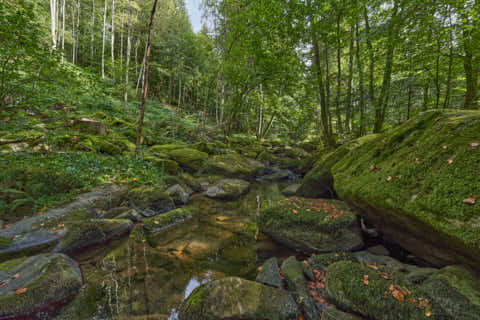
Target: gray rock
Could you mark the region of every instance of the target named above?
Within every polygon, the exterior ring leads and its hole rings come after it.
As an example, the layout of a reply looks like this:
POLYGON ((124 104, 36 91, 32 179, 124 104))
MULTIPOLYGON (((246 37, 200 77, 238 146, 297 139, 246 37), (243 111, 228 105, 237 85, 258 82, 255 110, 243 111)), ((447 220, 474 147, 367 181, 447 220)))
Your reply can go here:
POLYGON ((250 185, 250 183, 246 181, 237 179, 223 179, 216 184, 212 186, 208 187, 207 191, 205 193, 206 196, 211 198, 225 200, 232 200, 240 197, 248 192, 250 185))
POLYGON ((128 198, 131 206, 141 213, 143 216, 148 218, 164 212, 167 212, 176 208, 174 203, 171 197, 159 187, 146 186, 142 186, 133 189, 129 191, 128 198))
POLYGON ((361 320, 361 318, 355 315, 348 313, 343 312, 339 310, 334 306, 330 306, 326 308, 325 309, 322 314, 321 320, 361 320))
POLYGON ((279 288, 284 290, 284 284, 280 272, 277 259, 274 256, 263 263, 262 267, 259 273, 256 278, 256 281, 266 285, 279 288))
POLYGON ((135 223, 141 222, 143 220, 143 216, 141 216, 135 209, 131 209, 129 210, 124 212, 113 218, 117 220, 120 219, 126 219, 130 220, 135 223))
POLYGON ((170 196, 176 205, 183 205, 187 204, 189 199, 189 195, 184 189, 181 185, 177 184, 168 188, 168 189, 164 192, 170 196))
POLYGON ((274 172, 270 174, 259 178, 259 180, 264 181, 277 181, 286 180, 294 177, 294 175, 290 170, 284 169, 276 169, 275 172, 274 172))
POLYGON ((210 282, 195 289, 190 295, 181 305, 179 309, 179 320, 208 320, 231 319, 255 320, 259 319, 268 320, 293 320, 298 318, 298 314, 297 307, 293 298, 287 291, 263 285, 259 283, 234 277, 230 277, 210 282))
POLYGON ((302 311, 304 315, 306 320, 317 320, 319 316, 316 309, 314 302, 310 295, 304 275, 303 267, 301 262, 297 261, 295 257, 291 256, 282 263, 281 269, 283 272, 287 286, 287 290, 292 293, 297 303, 302 311))
POLYGON ((370 247, 366 249, 366 251, 373 254, 378 255, 388 256, 390 253, 388 249, 381 245, 377 245, 377 246, 370 247))
POLYGON ((63 254, 44 254, 35 256, 13 260, 0 264, 0 284, 4 284, 0 287, 0 319, 39 319, 38 314, 45 315, 41 319, 47 318, 46 315, 53 313, 61 306, 67 303, 78 291, 83 284, 81 272, 76 262, 63 254))
POLYGON ((297 192, 301 185, 301 183, 293 183, 295 184, 291 184, 286 187, 281 191, 283 195, 288 196, 293 196, 297 194, 297 192))
POLYGON ((130 208, 122 206, 123 207, 117 207, 110 209, 104 214, 100 217, 102 218, 107 219, 112 219, 120 215, 121 214, 130 210, 130 208))

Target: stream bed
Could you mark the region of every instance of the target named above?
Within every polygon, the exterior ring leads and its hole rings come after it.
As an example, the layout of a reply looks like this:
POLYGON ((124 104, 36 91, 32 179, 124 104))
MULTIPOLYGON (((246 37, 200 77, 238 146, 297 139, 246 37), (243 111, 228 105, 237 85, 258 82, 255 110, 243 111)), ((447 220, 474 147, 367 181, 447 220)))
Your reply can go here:
POLYGON ((185 298, 198 286, 204 282, 230 276, 236 276, 248 279, 254 279, 258 266, 272 256, 283 258, 299 254, 276 243, 261 233, 256 238, 252 237, 252 227, 261 206, 277 202, 283 198, 278 183, 254 183, 245 197, 235 201, 221 201, 209 199, 201 194, 193 195, 187 206, 195 212, 193 218, 180 224, 151 235, 145 234, 141 225, 136 226, 128 239, 119 240, 77 257, 87 286, 103 285, 107 293, 104 302, 92 301, 86 308, 97 308, 98 319, 102 319, 105 307, 111 310, 116 319, 177 319, 176 309, 181 301, 185 298))

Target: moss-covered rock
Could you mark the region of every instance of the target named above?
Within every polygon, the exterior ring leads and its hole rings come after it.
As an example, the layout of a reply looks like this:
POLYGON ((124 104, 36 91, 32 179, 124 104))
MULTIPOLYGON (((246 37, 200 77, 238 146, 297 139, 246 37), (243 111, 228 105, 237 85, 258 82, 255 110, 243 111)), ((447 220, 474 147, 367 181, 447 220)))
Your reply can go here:
POLYGON ((349 252, 330 252, 332 253, 319 254, 311 256, 308 260, 308 262, 312 269, 327 270, 328 266, 334 263, 341 261, 356 261, 353 255, 349 252))
POLYGON ((143 187, 138 187, 131 190, 130 191, 127 197, 132 206, 136 208, 142 215, 146 217, 150 217, 160 213, 166 212, 175 209, 175 205, 173 201, 169 195, 161 188, 160 189, 150 186, 141 186, 143 187))
POLYGON ((72 129, 75 130, 85 133, 101 136, 106 136, 108 133, 106 125, 103 122, 92 119, 86 118, 80 118, 82 119, 77 119, 73 121, 72 125, 72 129))
POLYGON ((157 145, 153 146, 148 149, 148 153, 153 154, 168 154, 170 151, 180 149, 187 147, 187 145, 185 144, 168 144, 164 145, 157 145))
POLYGON ((75 261, 62 254, 43 254, 24 259, 16 260, 13 264, 8 262, 0 265, 0 309, 0 318, 5 319, 39 319, 34 314, 38 312, 46 316, 53 313, 69 301, 82 285, 82 278, 80 269, 75 261))
POLYGON ((186 171, 191 172, 197 172, 205 168, 206 162, 207 164, 208 154, 191 148, 183 148, 181 149, 177 149, 169 151, 168 155, 182 166, 186 171))
POLYGON ((282 194, 286 196, 293 196, 297 194, 299 187, 300 189, 301 184, 299 183, 294 183, 292 184, 291 184, 281 190, 282 194))
POLYGON ((322 252, 345 251, 357 249, 363 246, 363 242, 359 225, 354 214, 343 202, 334 200, 315 200, 292 197, 288 198, 273 206, 261 210, 258 220, 259 229, 270 236, 274 239, 290 247, 298 249, 307 252, 322 252))
POLYGON ((322 313, 322 315, 321 320, 361 320, 361 318, 355 315, 341 311, 336 308, 333 306, 328 306, 322 313))
POLYGON ((298 315, 297 307, 293 298, 288 292, 243 279, 232 277, 210 282, 195 289, 190 295, 181 305, 179 309, 179 320, 221 320, 234 319, 255 320, 259 319, 272 320, 293 320, 297 319, 298 315))
POLYGON ((309 171, 302 180, 302 184, 298 191, 298 195, 311 198, 326 197, 334 197, 335 194, 333 186, 334 182, 332 174, 332 167, 351 151, 368 142, 374 140, 379 136, 376 135, 369 135, 345 144, 332 151, 325 153, 315 164, 312 170, 309 171))
POLYGON ((191 188, 194 192, 200 192, 202 189, 201 183, 195 178, 189 174, 187 173, 182 173, 180 176, 181 178, 187 186, 191 188))
POLYGON ((156 216, 145 220, 144 227, 148 232, 156 232, 160 231, 184 221, 190 219, 192 216, 192 211, 186 208, 179 208, 156 216))
POLYGON ((128 139, 114 136, 98 136, 91 135, 87 136, 84 136, 80 142, 75 145, 75 149, 78 150, 96 152, 105 153, 111 155, 118 155, 127 152, 133 152, 135 149, 135 145, 131 142, 128 139))
POLYGON ((310 294, 304 274, 303 263, 297 261, 295 257, 291 256, 285 260, 282 264, 281 269, 285 278, 286 286, 288 291, 292 293, 295 299, 303 314, 307 320, 314 320, 318 319, 318 314, 312 298, 310 294))
POLYGON ((92 219, 90 220, 69 222, 65 224, 67 230, 65 235, 54 250, 61 253, 70 254, 76 253, 89 247, 100 245, 111 240, 118 238, 129 233, 133 227, 133 223, 129 220, 103 219, 92 219))
POLYGON ((353 311, 362 315, 368 318, 382 320, 394 320, 437 319, 454 319, 452 318, 442 318, 438 310, 428 302, 429 297, 420 289, 406 282, 402 277, 392 273, 382 267, 371 266, 349 261, 343 261, 332 264, 328 267, 326 280, 326 288, 327 298, 336 305, 345 310, 353 311))
POLYGON ((260 162, 252 159, 250 159, 238 154, 226 154, 224 155, 219 155, 211 157, 209 161, 208 166, 209 173, 217 175, 222 175, 226 177, 232 178, 243 179, 252 179, 263 174, 266 167, 260 162))
POLYGON ((237 179, 223 179, 214 185, 209 187, 205 193, 206 196, 210 198, 225 200, 232 200, 238 198, 247 193, 250 187, 250 183, 246 181, 237 179))
MULTIPOLYGON (((161 153, 158 158, 157 155, 153 156, 149 156, 145 157, 145 160, 152 162, 160 169, 164 172, 171 175, 175 175, 179 173, 181 171, 180 167, 176 161, 160 158, 163 156, 161 153)), ((164 156, 168 157, 169 156, 165 155, 164 156)))
POLYGON ((166 193, 170 196, 176 205, 186 205, 189 199, 189 193, 185 191, 183 187, 179 184, 175 184, 167 189, 165 192, 166 193))
POLYGON ((347 202, 388 238, 400 244, 418 257, 439 265, 456 263, 467 264, 480 269, 480 201, 473 204, 463 200, 480 194, 480 185, 478 181, 478 169, 480 165, 480 148, 474 145, 478 141, 480 129, 480 111, 445 110, 426 112, 383 134, 370 140, 346 155, 333 168, 334 185, 339 196, 347 202))

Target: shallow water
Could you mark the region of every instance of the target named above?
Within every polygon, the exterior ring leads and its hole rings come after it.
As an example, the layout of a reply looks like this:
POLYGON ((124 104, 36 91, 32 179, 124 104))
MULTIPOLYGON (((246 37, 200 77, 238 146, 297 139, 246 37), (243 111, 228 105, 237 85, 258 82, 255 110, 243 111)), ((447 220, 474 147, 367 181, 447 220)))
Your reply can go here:
POLYGON ((275 243, 260 233, 256 240, 244 232, 246 224, 254 223, 260 207, 276 202, 283 198, 277 184, 262 184, 258 183, 253 185, 249 193, 242 200, 228 202, 211 200, 199 194, 193 196, 188 206, 195 211, 194 218, 183 223, 150 236, 144 234, 141 226, 136 227, 129 238, 111 243, 106 247, 100 248, 78 257, 87 285, 103 285, 106 289, 105 301, 95 302, 99 311, 97 319, 102 319, 100 310, 110 310, 115 319, 177 319, 176 309, 181 301, 202 283, 227 276, 237 276, 253 280, 257 268, 267 259, 273 256, 280 257, 287 257, 296 253, 275 243))

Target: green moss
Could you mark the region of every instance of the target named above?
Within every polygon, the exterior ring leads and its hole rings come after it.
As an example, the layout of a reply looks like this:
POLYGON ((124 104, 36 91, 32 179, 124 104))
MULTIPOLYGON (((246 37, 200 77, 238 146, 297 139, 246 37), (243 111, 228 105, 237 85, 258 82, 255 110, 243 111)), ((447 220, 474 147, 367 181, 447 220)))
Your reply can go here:
POLYGON ((138 187, 131 190, 130 191, 127 197, 132 204, 139 209, 142 210, 150 209, 157 212, 163 212, 174 208, 173 202, 171 198, 164 192, 163 188, 159 187, 143 186, 142 187, 138 187))
POLYGON ((390 224, 398 224, 420 237, 439 247, 454 249, 458 253, 449 253, 455 260, 464 263, 480 265, 479 255, 480 251, 480 204, 467 204, 462 201, 472 195, 480 195, 480 185, 478 181, 478 169, 480 165, 480 148, 474 148, 469 145, 477 141, 480 130, 480 111, 459 111, 447 110, 426 112, 387 132, 378 137, 371 139, 343 158, 333 169, 336 190, 341 198, 360 208, 368 205, 374 207, 377 214, 390 224), (448 165, 447 159, 454 161, 448 165))
POLYGON ((355 216, 343 202, 334 200, 316 200, 297 198, 288 198, 273 206, 261 210, 261 213, 257 221, 261 231, 290 246, 309 252, 326 252, 344 250, 350 250, 362 245, 362 241, 358 224, 355 216))
POLYGON ((7 261, 0 264, 0 271, 7 271, 11 269, 21 265, 27 258, 25 257, 21 257, 23 258, 19 258, 7 261))
POLYGON ((353 255, 349 252, 345 252, 339 251, 341 252, 335 252, 322 254, 318 254, 309 258, 308 261, 312 269, 326 269, 330 265, 337 262, 342 261, 356 261, 353 255))
POLYGON ((167 154, 171 151, 173 150, 185 148, 188 145, 182 144, 168 144, 164 145, 159 145, 153 146, 148 149, 148 152, 152 154, 167 154))
POLYGON ((149 231, 154 232, 163 229, 167 228, 173 225, 188 219, 192 217, 192 212, 186 208, 177 208, 177 209, 161 214, 151 218, 147 219, 144 224, 144 228, 149 231))
POLYGON ((256 176, 261 175, 264 171, 264 165, 258 161, 250 159, 238 154, 226 154, 222 155, 218 155, 213 157, 209 160, 209 173, 217 175, 221 175, 232 178, 241 179, 245 179, 252 178, 256 176))
POLYGON ((186 170, 192 172, 196 172, 205 168, 206 162, 208 158, 208 154, 202 152, 195 149, 187 148, 178 149, 172 150, 168 152, 169 156, 176 161, 186 170))
POLYGON ((8 238, 0 237, 0 248, 7 247, 13 242, 12 240, 8 238))
POLYGON ((401 276, 389 272, 381 267, 377 269, 349 261, 342 261, 333 264, 328 267, 326 282, 326 286, 327 298, 336 305, 345 310, 350 310, 372 319, 389 320, 442 319, 436 317, 438 310, 434 308, 430 305, 426 308, 420 305, 420 298, 426 299, 430 298, 423 291, 408 283, 401 276), (392 294, 392 288, 399 288, 409 293, 407 294, 402 302, 394 298, 392 294), (434 318, 429 318, 426 314, 428 311, 432 312, 434 318))

